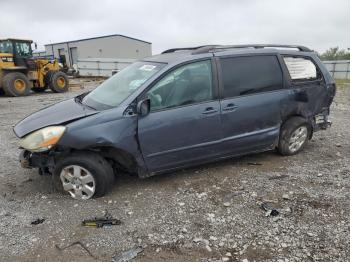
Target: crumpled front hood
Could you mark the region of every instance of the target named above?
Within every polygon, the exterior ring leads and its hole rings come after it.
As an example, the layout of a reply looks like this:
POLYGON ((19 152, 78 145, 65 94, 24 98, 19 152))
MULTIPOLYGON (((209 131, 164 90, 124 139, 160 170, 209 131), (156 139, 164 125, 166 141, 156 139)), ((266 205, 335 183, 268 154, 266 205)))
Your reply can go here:
POLYGON ((91 115, 95 114, 99 112, 83 105, 75 101, 75 98, 73 98, 68 100, 60 102, 54 105, 48 107, 32 114, 27 117, 21 121, 14 127, 14 131, 16 135, 20 138, 34 131, 48 126, 57 125, 63 124, 69 122, 91 115))

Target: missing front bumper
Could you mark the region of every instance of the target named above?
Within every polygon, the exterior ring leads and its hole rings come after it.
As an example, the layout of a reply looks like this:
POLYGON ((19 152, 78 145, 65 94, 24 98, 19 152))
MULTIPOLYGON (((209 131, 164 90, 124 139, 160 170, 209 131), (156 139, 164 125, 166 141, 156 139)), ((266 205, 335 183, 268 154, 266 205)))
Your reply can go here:
POLYGON ((54 157, 48 153, 34 153, 27 150, 22 150, 19 156, 19 160, 22 167, 23 168, 39 168, 46 169, 52 167, 54 164, 54 157))
POLYGON ((31 152, 30 152, 26 150, 22 150, 19 156, 19 160, 22 168, 24 168, 28 169, 32 168, 30 161, 30 158, 31 152))

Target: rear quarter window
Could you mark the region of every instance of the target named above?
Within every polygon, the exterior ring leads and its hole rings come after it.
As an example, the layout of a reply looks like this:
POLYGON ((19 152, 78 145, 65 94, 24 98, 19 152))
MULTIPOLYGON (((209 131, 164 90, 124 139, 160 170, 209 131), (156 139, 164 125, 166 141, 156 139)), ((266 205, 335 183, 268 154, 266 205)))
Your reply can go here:
POLYGON ((318 70, 318 69, 312 60, 307 58, 301 57, 296 57, 284 56, 283 58, 288 70, 290 77, 292 81, 309 81, 316 80, 321 78, 321 74, 318 70))
POLYGON ((283 78, 281 69, 277 57, 272 55, 261 55, 259 56, 233 57, 220 59, 222 75, 223 89, 223 94, 224 98, 227 98, 252 94, 277 90, 283 88, 283 78))

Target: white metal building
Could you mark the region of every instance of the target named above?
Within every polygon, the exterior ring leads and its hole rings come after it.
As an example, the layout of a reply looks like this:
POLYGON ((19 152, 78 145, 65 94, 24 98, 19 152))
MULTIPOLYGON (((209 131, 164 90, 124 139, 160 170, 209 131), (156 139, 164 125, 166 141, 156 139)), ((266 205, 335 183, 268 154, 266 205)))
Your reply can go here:
POLYGON ((45 55, 53 57, 58 59, 69 67, 73 67, 73 64, 77 64, 78 59, 95 58, 110 58, 133 59, 140 59, 152 55, 152 46, 150 42, 122 35, 116 34, 114 35, 110 35, 64 42, 49 44, 45 45, 45 55))
POLYGON ((47 54, 46 53, 45 51, 33 51, 33 57, 43 57, 47 54))

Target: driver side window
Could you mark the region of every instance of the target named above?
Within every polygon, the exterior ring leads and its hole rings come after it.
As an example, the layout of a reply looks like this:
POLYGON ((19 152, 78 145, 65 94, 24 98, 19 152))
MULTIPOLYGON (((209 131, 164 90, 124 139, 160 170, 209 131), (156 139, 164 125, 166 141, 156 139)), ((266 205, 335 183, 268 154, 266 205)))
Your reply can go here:
POLYGON ((151 101, 151 111, 159 110, 197 103, 205 101, 212 100, 213 96, 212 91, 212 80, 211 61, 207 60, 184 65, 170 72, 159 81, 147 92, 147 96, 151 101))

